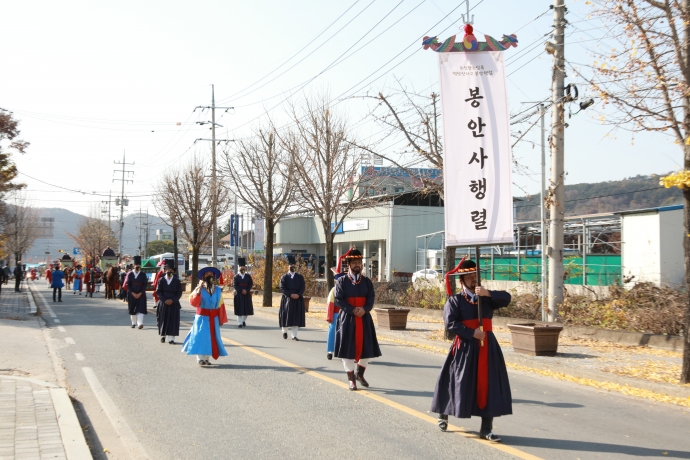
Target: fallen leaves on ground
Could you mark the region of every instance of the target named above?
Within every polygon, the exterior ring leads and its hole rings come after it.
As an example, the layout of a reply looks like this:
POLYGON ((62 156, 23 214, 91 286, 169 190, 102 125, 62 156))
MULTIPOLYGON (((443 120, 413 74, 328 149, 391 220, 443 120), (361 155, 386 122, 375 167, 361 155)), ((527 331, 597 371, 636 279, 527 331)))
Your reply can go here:
POLYGON ((533 373, 579 384, 610 391, 614 391, 625 395, 637 397, 686 407, 690 407, 690 397, 686 398, 675 397, 647 390, 619 384, 611 382, 601 382, 591 379, 577 377, 558 372, 533 368, 521 365, 510 363, 506 363, 507 367, 516 370, 533 373))
POLYGON ((664 361, 642 360, 637 360, 633 362, 627 361, 625 365, 619 366, 610 366, 604 367, 600 370, 610 372, 618 375, 648 380, 650 381, 675 384, 680 386, 681 365, 671 363, 664 361))

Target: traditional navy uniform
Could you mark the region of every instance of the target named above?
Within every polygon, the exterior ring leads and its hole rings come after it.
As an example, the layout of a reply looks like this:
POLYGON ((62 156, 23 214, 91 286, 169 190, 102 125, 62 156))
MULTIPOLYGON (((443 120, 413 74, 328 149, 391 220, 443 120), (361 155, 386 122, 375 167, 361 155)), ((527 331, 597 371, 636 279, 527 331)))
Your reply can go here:
POLYGON ((246 258, 238 258, 238 261, 241 272, 234 276, 233 285, 235 293, 234 296, 234 313, 237 317, 238 327, 246 327, 246 322, 247 316, 253 316, 254 313, 251 290, 253 286, 253 278, 247 273, 241 274, 242 267, 246 269, 246 258), (241 293, 244 290, 246 294, 241 293))

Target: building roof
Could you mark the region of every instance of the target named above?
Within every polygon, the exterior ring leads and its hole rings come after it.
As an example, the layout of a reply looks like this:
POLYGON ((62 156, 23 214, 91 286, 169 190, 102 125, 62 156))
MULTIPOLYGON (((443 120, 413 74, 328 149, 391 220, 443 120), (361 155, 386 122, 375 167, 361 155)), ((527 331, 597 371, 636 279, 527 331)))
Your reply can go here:
POLYGON ((655 213, 664 212, 676 210, 682 210, 684 207, 684 205, 673 205, 669 206, 665 206, 653 208, 647 208, 635 210, 630 210, 613 213, 619 215, 628 215, 646 213, 655 213))

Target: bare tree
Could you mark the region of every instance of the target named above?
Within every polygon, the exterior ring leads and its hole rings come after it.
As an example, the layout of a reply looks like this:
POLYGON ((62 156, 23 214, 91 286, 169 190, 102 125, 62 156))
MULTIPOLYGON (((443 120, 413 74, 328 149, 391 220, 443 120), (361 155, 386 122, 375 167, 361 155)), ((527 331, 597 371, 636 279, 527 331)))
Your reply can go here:
MULTIPOLYGON (((684 198, 684 215, 685 235, 690 234, 690 128, 690 0, 598 0, 595 15, 601 18, 609 36, 618 42, 617 46, 606 52, 593 52, 595 59, 594 64, 587 69, 577 69, 581 76, 587 79, 606 104, 611 104, 615 110, 601 115, 604 121, 635 133, 644 131, 659 132, 672 135, 684 156, 684 170, 665 178, 663 182, 667 187, 676 186, 682 189, 684 198)), ((690 241, 684 237, 685 263, 685 291, 688 296, 684 329, 684 352, 681 382, 690 384, 690 241)))
POLYGON ((271 124, 267 129, 257 128, 250 139, 237 141, 235 151, 225 151, 223 155, 224 163, 222 173, 229 178, 241 199, 265 220, 265 253, 267 262, 265 266, 263 284, 263 306, 272 306, 272 262, 274 240, 273 236, 275 227, 292 203, 294 184, 287 179, 291 171, 290 156, 278 141, 274 128, 271 124))
MULTIPOLYGON (((441 115, 440 94, 433 92, 426 95, 409 90, 398 81, 399 89, 391 92, 386 96, 382 91, 375 96, 363 96, 377 103, 369 115, 383 128, 380 138, 374 146, 366 149, 369 153, 384 159, 408 172, 409 176, 416 179, 416 188, 422 193, 435 193, 444 198, 444 188, 442 179, 431 178, 416 173, 410 164, 410 156, 414 159, 411 164, 426 164, 443 171, 444 162, 443 155, 443 146, 440 130, 441 115), (403 144, 395 149, 395 144, 403 144)), ((456 247, 446 247, 444 256, 446 271, 455 265, 456 247)), ((451 284, 455 281, 452 277, 451 284)))
POLYGON ((329 290, 334 286, 334 279, 330 267, 334 266, 333 242, 336 233, 345 218, 356 209, 368 204, 368 195, 358 193, 361 177, 357 175, 357 167, 363 151, 353 137, 343 115, 333 110, 326 93, 320 97, 305 98, 300 106, 294 105, 290 107, 290 115, 296 122, 293 130, 281 138, 281 142, 292 158, 293 172, 288 178, 299 183, 296 192, 305 210, 313 211, 321 222, 326 241, 326 273, 329 290))
POLYGON ((105 220, 101 219, 97 210, 93 209, 89 211, 89 216, 82 219, 77 229, 76 235, 67 233, 81 249, 87 263, 96 264, 99 256, 104 249, 109 246, 115 248, 118 244, 118 240, 112 229, 105 220))
MULTIPOLYGON (((209 179, 211 170, 206 162, 199 158, 194 158, 192 161, 176 170, 172 170, 165 173, 156 187, 156 197, 154 203, 159 214, 166 216, 184 235, 192 249, 191 259, 192 271, 192 288, 196 287, 197 283, 198 261, 201 247, 210 239, 211 231, 216 230, 211 228, 211 220, 213 205, 211 181, 209 179)), ((216 186, 216 215, 221 216, 227 212, 230 204, 228 190, 220 181, 216 186)))
POLYGON ((5 252, 14 255, 16 262, 21 261, 23 255, 33 244, 39 235, 38 228, 38 214, 25 195, 20 193, 15 193, 13 198, 8 201, 6 205, 3 234, 4 238, 5 252))

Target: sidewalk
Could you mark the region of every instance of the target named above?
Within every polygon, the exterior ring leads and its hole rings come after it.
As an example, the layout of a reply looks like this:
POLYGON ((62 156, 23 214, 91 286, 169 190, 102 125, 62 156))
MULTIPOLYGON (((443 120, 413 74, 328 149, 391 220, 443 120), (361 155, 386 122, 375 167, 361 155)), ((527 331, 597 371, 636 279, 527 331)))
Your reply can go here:
POLYGON ((3 289, 0 295, 0 389, 0 460, 39 459, 88 459, 92 458, 67 390, 58 386, 58 379, 44 335, 42 318, 37 314, 36 305, 25 281, 22 292, 15 292, 12 284, 11 289, 3 289))
MULTIPOLYGON (((630 345, 573 337, 560 337, 558 355, 554 357, 537 357, 513 352, 510 330, 503 327, 494 327, 494 332, 501 346, 506 363, 510 369, 573 382, 602 389, 611 390, 634 396, 690 407, 690 385, 680 385, 679 379, 682 362, 682 352, 630 345)), ((451 342, 443 340, 443 320, 413 316, 408 318, 407 329, 402 331, 392 331, 376 327, 379 340, 420 348, 432 353, 447 354, 451 342)), ((325 305, 312 299, 307 317, 307 326, 312 327, 327 328, 325 305)), ((272 308, 261 307, 261 299, 254 296, 255 312, 262 315, 277 316, 279 303, 274 296, 272 308)), ((226 296, 226 305, 232 305, 232 298, 226 296)))

